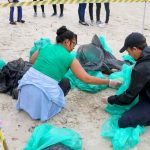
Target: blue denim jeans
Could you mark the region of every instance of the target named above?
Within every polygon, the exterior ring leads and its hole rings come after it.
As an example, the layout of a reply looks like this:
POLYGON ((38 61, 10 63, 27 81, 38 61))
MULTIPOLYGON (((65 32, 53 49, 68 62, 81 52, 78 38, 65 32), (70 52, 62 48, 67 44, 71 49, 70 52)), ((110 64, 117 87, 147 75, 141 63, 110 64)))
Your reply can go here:
POLYGON ((85 15, 86 3, 80 3, 78 9, 79 21, 80 21, 84 22, 85 20, 85 15))
MULTIPOLYGON (((22 19, 22 7, 20 6, 17 7, 18 13, 17 21, 21 21, 22 19)), ((12 22, 14 21, 14 7, 10 7, 10 14, 9 21, 12 22)), ((18 0, 13 0, 13 2, 18 2, 18 0)))

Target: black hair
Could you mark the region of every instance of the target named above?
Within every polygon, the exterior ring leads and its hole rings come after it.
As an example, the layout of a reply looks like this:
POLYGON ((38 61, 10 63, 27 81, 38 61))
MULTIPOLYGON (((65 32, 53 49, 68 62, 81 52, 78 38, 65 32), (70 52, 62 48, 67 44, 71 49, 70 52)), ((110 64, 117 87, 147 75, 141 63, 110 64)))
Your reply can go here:
POLYGON ((63 26, 61 27, 57 30, 56 42, 59 43, 61 43, 65 40, 67 39, 72 40, 75 38, 77 43, 77 35, 73 32, 67 29, 66 26, 63 26))
POLYGON ((141 44, 137 46, 135 46, 141 50, 143 50, 146 46, 147 48, 147 43, 142 43, 144 44, 141 44))

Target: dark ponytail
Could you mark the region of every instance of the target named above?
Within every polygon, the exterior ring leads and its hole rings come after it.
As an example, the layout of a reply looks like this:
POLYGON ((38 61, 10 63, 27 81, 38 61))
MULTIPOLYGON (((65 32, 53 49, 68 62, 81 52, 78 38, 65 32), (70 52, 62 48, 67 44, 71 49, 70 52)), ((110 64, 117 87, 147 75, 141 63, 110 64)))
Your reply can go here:
POLYGON ((66 26, 63 26, 61 27, 57 30, 57 34, 56 41, 57 43, 61 43, 65 40, 67 39, 71 40, 75 38, 77 42, 77 35, 73 32, 67 29, 66 26))

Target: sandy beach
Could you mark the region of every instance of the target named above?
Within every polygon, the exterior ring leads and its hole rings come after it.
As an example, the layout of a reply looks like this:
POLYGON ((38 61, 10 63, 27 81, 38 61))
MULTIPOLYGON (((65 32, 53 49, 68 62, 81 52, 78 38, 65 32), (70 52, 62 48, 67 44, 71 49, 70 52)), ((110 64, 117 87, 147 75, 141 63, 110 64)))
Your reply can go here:
MULTIPOLYGON (((42 8, 38 7, 38 17, 34 18, 33 15, 33 10, 32 6, 28 7, 23 7, 23 19, 27 22, 24 24, 10 25, 8 20, 9 14, 9 8, 0 8, 0 57, 7 61, 11 61, 21 57, 25 60, 29 60, 29 50, 33 45, 34 41, 38 40, 42 37, 50 38, 55 43, 56 31, 60 26, 64 25, 78 35, 78 45, 90 43, 91 40, 94 34, 100 35, 104 35, 108 45, 112 48, 114 54, 117 58, 121 58, 119 50, 123 45, 125 37, 130 33, 135 31, 140 32, 142 31, 142 25, 144 9, 144 3, 111 3, 110 6, 111 15, 109 24, 103 28, 96 26, 83 26, 78 24, 78 5, 65 4, 64 16, 63 18, 55 17, 51 17, 53 10, 51 5, 45 6, 46 18, 42 18, 41 9, 42 8)), ((66 108, 55 117, 48 121, 48 123, 60 127, 65 127, 73 129, 81 135, 83 139, 83 150, 112 150, 111 143, 100 136, 100 129, 108 117, 108 114, 104 110, 105 104, 101 103, 101 98, 104 96, 114 95, 115 90, 109 89, 93 94, 88 93, 75 89, 70 91, 66 98, 66 108)), ((16 100, 14 100, 9 96, 5 94, 0 94, 0 118, 3 122, 6 139, 10 150, 22 150, 30 136, 34 127, 42 123, 39 121, 34 121, 24 112, 16 112, 16 100)), ((140 138, 140 143, 133 150, 150 150, 150 128, 146 126, 146 131, 140 138)), ((143 32, 147 39, 147 43, 150 44, 150 4, 147 2, 144 30, 143 32)), ((102 3, 101 16, 101 20, 104 21, 105 15, 104 5, 102 3)), ((90 23, 89 15, 87 6, 86 13, 86 21, 90 23)), ((94 17, 96 8, 94 6, 94 17)), ((16 16, 16 8, 15 10, 15 18, 16 16)))

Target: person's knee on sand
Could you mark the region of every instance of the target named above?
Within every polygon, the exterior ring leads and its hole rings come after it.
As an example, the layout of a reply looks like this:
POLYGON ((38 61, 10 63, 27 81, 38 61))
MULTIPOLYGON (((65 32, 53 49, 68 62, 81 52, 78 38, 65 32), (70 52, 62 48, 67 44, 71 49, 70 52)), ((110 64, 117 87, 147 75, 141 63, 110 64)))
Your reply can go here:
POLYGON ((64 96, 66 96, 70 90, 71 88, 71 86, 69 80, 70 79, 64 78, 59 82, 59 85, 61 88, 64 94, 64 96))
POLYGON ((133 118, 128 117, 130 116, 122 116, 118 121, 118 126, 121 128, 132 127, 136 127, 138 123, 137 122, 133 120, 133 118))
POLYGON ((150 115, 149 117, 150 111, 150 105, 149 101, 145 100, 140 101, 139 99, 139 102, 135 105, 129 110, 123 114, 121 118, 118 120, 118 124, 120 128, 132 127, 136 127, 137 125, 144 126, 149 126, 150 124, 150 115))

